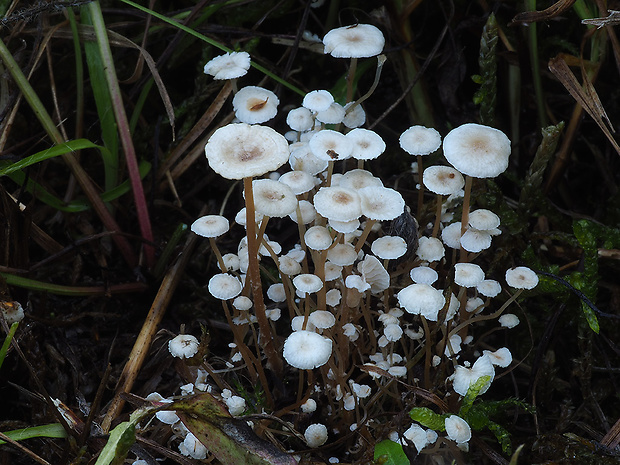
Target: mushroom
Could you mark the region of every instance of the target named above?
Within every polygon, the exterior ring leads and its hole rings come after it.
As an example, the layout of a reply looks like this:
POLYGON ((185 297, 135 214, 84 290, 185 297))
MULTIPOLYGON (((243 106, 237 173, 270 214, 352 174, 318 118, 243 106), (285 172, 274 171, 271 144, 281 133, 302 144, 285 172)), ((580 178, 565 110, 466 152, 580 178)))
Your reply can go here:
POLYGON ((315 423, 308 426, 304 433, 304 437, 309 448, 313 448, 320 447, 327 441, 328 435, 327 429, 325 425, 319 423, 315 423))
POLYGON ((471 429, 467 422, 460 417, 456 415, 449 415, 445 420, 445 429, 447 434, 450 439, 454 441, 458 444, 462 444, 468 442, 471 438, 471 429))
POLYGON ((485 277, 484 272, 480 266, 472 263, 458 263, 454 266, 455 272, 455 276, 454 281, 457 285, 468 288, 475 287, 483 281, 485 277))
POLYGON ((252 124, 263 123, 273 118, 277 113, 277 107, 279 103, 278 97, 272 92, 266 89, 255 86, 246 86, 238 91, 235 95, 232 102, 236 117, 243 123, 252 124))
POLYGON ((215 57, 205 64, 203 73, 212 75, 215 80, 226 80, 235 79, 245 75, 249 69, 251 61, 250 56, 247 52, 231 52, 215 57))
POLYGON ((197 338, 192 335, 186 334, 181 334, 170 340, 168 344, 169 351, 173 357, 182 358, 190 358, 194 356, 198 351, 199 346, 199 342, 197 338))
POLYGON ((332 341, 314 332, 305 330, 300 330, 292 333, 286 340, 284 344, 283 355, 288 364, 296 368, 308 370, 319 367, 325 364, 331 356, 332 350, 332 341))
POLYGON ((505 278, 508 285, 514 288, 519 289, 533 289, 537 285, 539 281, 538 277, 535 272, 528 268, 523 266, 519 266, 508 270, 506 272, 505 278))

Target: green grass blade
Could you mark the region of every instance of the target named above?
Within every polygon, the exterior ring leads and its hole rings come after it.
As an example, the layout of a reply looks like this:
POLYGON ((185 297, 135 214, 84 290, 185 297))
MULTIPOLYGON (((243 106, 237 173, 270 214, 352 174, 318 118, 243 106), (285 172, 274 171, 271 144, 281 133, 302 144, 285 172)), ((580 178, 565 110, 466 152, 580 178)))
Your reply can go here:
MULTIPOLYGON (((0 177, 22 169, 48 159, 56 157, 79 150, 90 148, 95 148, 100 150, 102 155, 108 151, 103 147, 97 145, 86 139, 79 139, 71 141, 65 142, 54 146, 50 148, 27 157, 19 161, 0 168, 0 177)), ((105 160, 106 156, 103 157, 105 160)))
MULTIPOLYGON (((199 33, 188 27, 155 11, 128 0, 120 0, 124 3, 151 15, 189 34, 225 52, 232 52, 233 50, 204 35, 199 33)), ((276 75, 271 72, 262 66, 252 61, 251 66, 282 85, 302 96, 304 96, 305 92, 276 75)))
POLYGON ((0 369, 2 365, 8 351, 8 349, 15 334, 19 325, 19 322, 14 322, 11 326, 2 346, 0 349, 0 369))
MULTIPOLYGON (((3 432, 3 434, 16 441, 37 437, 58 438, 64 438, 68 437, 66 432, 60 423, 54 423, 50 424, 8 431, 3 432)), ((5 444, 5 441, 0 440, 0 444, 5 444)))

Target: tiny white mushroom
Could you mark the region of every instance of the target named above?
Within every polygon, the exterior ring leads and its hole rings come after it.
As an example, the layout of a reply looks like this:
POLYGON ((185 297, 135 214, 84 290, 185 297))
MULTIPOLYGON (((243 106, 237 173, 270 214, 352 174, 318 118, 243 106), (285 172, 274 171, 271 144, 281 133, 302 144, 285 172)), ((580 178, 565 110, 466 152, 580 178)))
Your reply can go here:
POLYGON ((198 351, 199 346, 199 342, 197 338, 191 335, 187 334, 182 334, 177 336, 169 341, 168 346, 170 352, 172 356, 179 358, 190 358, 194 356, 198 351))
POLYGON ((231 52, 215 57, 205 64, 203 73, 212 75, 215 80, 224 80, 235 79, 245 75, 249 69, 251 61, 250 56, 247 52, 231 52))
POLYGON ((332 341, 314 332, 306 330, 296 331, 289 335, 284 344, 283 355, 286 361, 292 366, 299 369, 305 369, 307 370, 319 367, 328 362, 332 352, 332 341))

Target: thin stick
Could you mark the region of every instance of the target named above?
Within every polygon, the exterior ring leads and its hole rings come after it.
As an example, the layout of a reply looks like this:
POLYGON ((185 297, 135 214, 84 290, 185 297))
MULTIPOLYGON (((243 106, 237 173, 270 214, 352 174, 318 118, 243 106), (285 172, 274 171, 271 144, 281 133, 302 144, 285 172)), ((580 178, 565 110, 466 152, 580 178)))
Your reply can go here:
POLYGON ((121 394, 130 392, 137 377, 138 373, 146 358, 150 345, 160 323, 180 281, 184 270, 192 256, 192 252, 198 240, 198 236, 190 234, 178 259, 165 276, 134 345, 117 384, 116 394, 108 411, 102 423, 102 429, 107 433, 110 429, 113 420, 120 414, 125 402, 122 398, 121 394))

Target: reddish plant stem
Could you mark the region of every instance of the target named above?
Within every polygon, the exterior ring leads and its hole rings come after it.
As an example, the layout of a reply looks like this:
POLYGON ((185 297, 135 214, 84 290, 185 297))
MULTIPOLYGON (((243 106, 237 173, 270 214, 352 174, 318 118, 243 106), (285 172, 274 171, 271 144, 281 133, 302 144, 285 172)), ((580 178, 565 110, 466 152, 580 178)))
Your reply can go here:
MULTIPOLYGON (((252 291, 253 298, 256 315, 260 330, 260 345, 266 356, 271 369, 279 376, 282 374, 282 362, 274 346, 273 339, 273 335, 266 314, 266 309, 263 296, 262 285, 258 260, 258 245, 256 233, 255 212, 253 197, 252 181, 252 177, 243 177, 246 207, 246 227, 248 250, 248 277, 252 291)), ((268 386, 263 386, 266 391, 268 386)))

